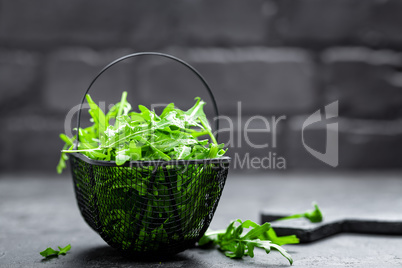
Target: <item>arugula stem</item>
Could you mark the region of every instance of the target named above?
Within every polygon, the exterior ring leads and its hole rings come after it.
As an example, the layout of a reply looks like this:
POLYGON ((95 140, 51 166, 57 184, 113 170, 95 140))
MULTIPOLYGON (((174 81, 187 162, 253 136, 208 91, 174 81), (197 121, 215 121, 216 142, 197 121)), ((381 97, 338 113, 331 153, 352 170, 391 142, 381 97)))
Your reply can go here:
POLYGON ((212 133, 207 127, 201 119, 200 121, 204 128, 207 132, 211 138, 212 142, 216 145, 218 145, 218 144, 213 134, 212 133))
POLYGON ((224 229, 220 230, 212 231, 207 231, 205 234, 205 236, 209 236, 214 235, 225 233, 227 231, 224 229))
POLYGON ((193 137, 197 138, 197 137, 209 134, 208 131, 199 131, 201 132, 197 131, 192 131, 194 132, 190 132, 193 137))
MULTIPOLYGON (((191 112, 190 117, 194 117, 197 113, 200 108, 199 104, 198 106, 197 104, 197 108, 196 106, 193 112, 192 110, 192 114, 191 112)), ((198 101, 197 103, 198 104, 198 101)))
POLYGON ((154 145, 147 141, 145 141, 147 145, 148 145, 154 150, 160 154, 164 159, 165 160, 171 160, 171 158, 160 150, 154 146, 154 145))
POLYGON ((277 219, 276 220, 276 221, 285 220, 292 219, 301 218, 305 216, 305 213, 301 213, 303 214, 296 214, 284 217, 277 219))
POLYGON ((227 240, 226 242, 221 242, 219 245, 222 247, 229 244, 232 244, 234 240, 235 241, 238 242, 242 240, 238 239, 229 239, 231 240, 227 240))
POLYGON ((276 220, 283 220, 299 218, 305 218, 314 223, 320 222, 323 220, 323 216, 321 211, 317 204, 314 202, 313 201, 314 210, 305 212, 303 213, 295 214, 278 219, 276 220))
POLYGON ((184 147, 181 152, 178 158, 179 159, 181 159, 183 154, 185 150, 185 147, 184 147))
POLYGON ((125 103, 126 103, 127 93, 125 90, 122 94, 122 95, 119 108, 117 115, 117 117, 121 116, 122 114, 125 103))

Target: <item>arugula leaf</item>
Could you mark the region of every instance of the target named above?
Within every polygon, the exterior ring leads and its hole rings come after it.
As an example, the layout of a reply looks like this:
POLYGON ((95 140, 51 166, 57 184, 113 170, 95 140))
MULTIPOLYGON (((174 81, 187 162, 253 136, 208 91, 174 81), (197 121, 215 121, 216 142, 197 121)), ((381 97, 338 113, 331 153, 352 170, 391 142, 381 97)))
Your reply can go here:
POLYGON ((265 239, 263 240, 268 240, 280 246, 282 245, 289 244, 297 244, 300 242, 296 235, 294 235, 282 236, 278 237, 273 227, 264 234, 261 236, 265 239))
MULTIPOLYGON (((66 161, 68 160, 68 156, 67 158, 66 153, 62 152, 61 155, 60 159, 57 166, 57 170, 58 174, 61 174, 64 168, 65 169, 66 167, 66 161)), ((66 145, 68 144, 64 145, 63 150, 68 149, 68 145, 66 145)))
POLYGON ((92 117, 94 123, 95 129, 97 129, 98 134, 100 138, 101 137, 108 126, 109 125, 107 121, 106 122, 106 117, 104 113, 92 99, 88 93, 86 97, 88 103, 90 107, 89 112, 92 117))
POLYGON ((59 247, 58 247, 60 251, 59 251, 58 255, 64 255, 71 249, 71 245, 69 243, 67 246, 63 248, 59 247))
POLYGON ((41 252, 40 251, 40 256, 41 255, 46 258, 53 256, 65 255, 71 248, 71 245, 69 244, 63 248, 59 247, 58 246, 59 251, 55 250, 51 248, 50 247, 41 252))
POLYGON ((315 223, 320 222, 323 220, 323 216, 321 211, 317 204, 314 202, 313 204, 314 208, 313 210, 298 214, 295 214, 278 219, 276 220, 285 220, 299 218, 303 218, 303 217, 309 220, 310 222, 315 223))
POLYGON ((122 94, 122 95, 118 111, 117 116, 118 117, 122 115, 123 113, 124 106, 127 101, 126 100, 127 96, 127 92, 125 90, 122 94))
POLYGON ((202 125, 201 129, 202 127, 209 135, 214 144, 217 145, 217 142, 214 136, 211 131, 211 128, 209 124, 205 114, 203 110, 203 105, 207 104, 198 97, 194 99, 197 101, 195 105, 186 112, 185 111, 186 118, 189 122, 195 126, 200 126, 197 122, 197 118, 202 125))
POLYGON ((50 248, 45 249, 44 251, 40 252, 40 256, 41 255, 46 258, 47 257, 54 255, 58 255, 59 251, 53 250, 53 249, 49 247, 50 248))
POLYGON ((299 243, 299 240, 293 235, 291 240, 289 237, 277 237, 270 224, 271 223, 265 223, 261 225, 249 220, 243 221, 239 219, 231 222, 225 230, 214 231, 208 230, 200 240, 197 245, 202 246, 212 242, 217 245, 218 245, 220 250, 223 251, 226 256, 232 258, 241 258, 246 255, 254 258, 254 248, 256 247, 264 249, 267 254, 273 249, 279 251, 292 265, 293 260, 289 254, 278 244, 273 241, 270 241, 271 238, 276 238, 276 241, 294 243, 299 243), (243 235, 243 230, 250 228, 252 229, 243 235))
MULTIPOLYGON (((289 262, 291 265, 293 262, 293 260, 289 253, 284 249, 280 246, 275 244, 270 241, 266 240, 267 241, 262 241, 259 239, 256 239, 252 240, 244 240, 247 244, 252 246, 251 249, 255 249, 254 248, 254 247, 258 247, 264 249, 266 249, 265 250, 267 254, 270 253, 271 249, 273 249, 279 251, 289 262)), ((254 255, 252 251, 250 253, 250 248, 247 253, 250 257, 254 255)))

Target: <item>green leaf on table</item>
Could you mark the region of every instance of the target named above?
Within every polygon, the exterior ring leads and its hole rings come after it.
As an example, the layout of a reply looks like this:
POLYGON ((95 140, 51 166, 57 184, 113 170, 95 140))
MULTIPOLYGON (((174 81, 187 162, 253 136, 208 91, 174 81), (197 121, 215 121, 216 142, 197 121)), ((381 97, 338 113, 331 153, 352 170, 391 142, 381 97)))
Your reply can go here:
POLYGON ((58 255, 59 251, 53 250, 53 249, 49 247, 50 248, 45 249, 44 251, 40 252, 40 256, 41 255, 46 258, 47 257, 54 255, 58 255))
POLYGON ((321 211, 320 209, 316 203, 314 203, 314 210, 310 211, 305 213, 304 217, 308 219, 312 222, 314 223, 321 222, 323 220, 323 216, 321 211))
POLYGON ((279 245, 269 239, 275 237, 277 241, 281 241, 283 246, 284 242, 299 243, 299 240, 292 235, 292 239, 289 238, 277 237, 269 223, 265 223, 261 225, 249 220, 243 222, 239 219, 230 223, 226 230, 215 231, 209 230, 205 233, 203 237, 199 240, 198 245, 201 246, 211 243, 218 245, 220 250, 224 252, 225 256, 232 258, 241 258, 246 255, 254 258, 254 248, 256 247, 264 249, 267 254, 273 249, 278 251, 292 264, 293 261, 290 255, 279 245), (243 233, 245 229, 251 229, 244 234, 243 233))
POLYGON ((41 255, 46 258, 54 256, 63 255, 64 255, 71 249, 71 245, 70 244, 64 247, 65 248, 58 247, 59 249, 59 251, 55 250, 51 248, 50 247, 41 252, 40 251, 40 256, 41 255))
POLYGON ((293 260, 289 253, 283 248, 280 246, 275 244, 268 240, 262 241, 259 239, 255 239, 253 240, 245 240, 245 242, 253 247, 257 247, 261 248, 265 250, 267 254, 270 253, 271 249, 273 249, 279 251, 289 262, 291 265, 293 262, 293 260))
POLYGON ((58 255, 64 254, 62 255, 64 255, 71 249, 71 245, 69 244, 63 248, 59 247, 58 247, 60 251, 59 251, 58 255))
POLYGON ((316 203, 314 202, 313 204, 314 208, 313 210, 305 211, 307 212, 295 214, 278 219, 277 220, 277 221, 282 220, 294 219, 299 218, 305 218, 309 220, 310 222, 314 223, 321 222, 323 219, 323 215, 320 209, 316 203))

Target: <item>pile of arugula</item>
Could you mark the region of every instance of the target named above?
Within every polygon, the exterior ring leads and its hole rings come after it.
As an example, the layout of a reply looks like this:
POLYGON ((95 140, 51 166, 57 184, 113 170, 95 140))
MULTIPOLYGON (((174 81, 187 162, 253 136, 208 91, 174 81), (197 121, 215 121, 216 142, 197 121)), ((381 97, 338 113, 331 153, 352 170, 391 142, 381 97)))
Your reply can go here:
MULTIPOLYGON (((202 246, 212 243, 219 246, 219 249, 224 252, 227 257, 234 258, 241 258, 244 256, 254 257, 254 248, 256 247, 264 249, 267 254, 272 250, 278 250, 292 265, 293 259, 281 245, 290 244, 295 244, 299 243, 299 239, 294 235, 284 236, 278 237, 275 231, 268 222, 258 226, 258 224, 249 220, 243 221, 238 219, 231 222, 225 230, 220 230, 216 231, 208 230, 200 240, 197 245, 202 246), (250 230, 244 234, 244 230, 250 228, 250 230)), ((299 218, 305 218, 314 223, 323 221, 323 216, 317 204, 313 203, 314 210, 292 215, 278 219, 276 220, 285 220, 299 218)))
POLYGON ((139 112, 131 111, 131 105, 126 101, 127 93, 123 92, 120 102, 114 105, 106 115, 88 94, 86 95, 93 126, 78 129, 79 133, 78 149, 74 149, 77 137, 68 137, 64 134, 59 135, 65 143, 57 169, 59 173, 66 167, 67 153, 79 152, 94 160, 114 161, 118 166, 105 169, 100 166, 93 166, 95 185, 91 182, 90 176, 84 172, 77 176, 76 189, 85 193, 85 206, 98 212, 96 224, 102 228, 101 233, 107 240, 120 246, 124 250, 155 250, 163 243, 192 239, 216 204, 221 192, 220 180, 211 179, 217 171, 211 170, 211 164, 203 165, 199 164, 154 166, 138 166, 128 167, 122 166, 126 161, 143 160, 186 160, 219 158, 227 151, 223 149, 224 144, 218 144, 212 132, 203 109, 205 102, 197 98, 194 106, 186 111, 175 108, 174 103, 168 104, 160 115, 139 104, 139 112), (212 142, 207 139, 198 139, 207 134, 212 142))
POLYGON ((217 143, 203 109, 205 102, 198 98, 194 106, 187 111, 178 110, 172 102, 165 107, 162 113, 158 115, 144 106, 138 105, 140 112, 131 111, 131 106, 127 101, 127 92, 123 92, 121 101, 112 107, 106 115, 92 99, 88 94, 86 98, 90 108, 89 112, 92 118, 93 126, 79 129, 79 140, 77 150, 73 149, 76 136, 71 138, 61 133, 60 137, 65 143, 57 169, 60 174, 66 166, 67 153, 79 152, 95 160, 115 161, 117 165, 123 165, 126 161, 141 160, 153 160, 160 159, 164 160, 181 159, 187 160, 196 159, 208 159, 221 157, 227 151, 223 149, 224 145, 217 143), (211 144, 208 139, 201 140, 197 138, 208 134, 212 142, 211 144))

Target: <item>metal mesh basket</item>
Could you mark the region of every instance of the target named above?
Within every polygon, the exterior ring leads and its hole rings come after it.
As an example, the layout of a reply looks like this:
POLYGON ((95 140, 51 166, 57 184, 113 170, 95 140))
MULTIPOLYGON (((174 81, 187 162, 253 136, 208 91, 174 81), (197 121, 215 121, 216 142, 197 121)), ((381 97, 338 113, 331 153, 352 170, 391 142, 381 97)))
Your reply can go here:
MULTIPOLYGON (((211 221, 221 196, 227 175, 230 161, 230 157, 223 157, 215 159, 189 160, 176 160, 132 161, 120 166, 111 161, 105 161, 93 160, 80 153, 71 153, 70 163, 78 206, 85 221, 111 246, 122 251, 126 256, 146 258, 166 257, 184 250, 194 245, 206 231, 211 221)), ((94 79, 87 90, 81 103, 81 107, 86 95, 93 84, 102 73, 115 64, 121 61, 132 57, 146 55, 155 55, 170 58, 185 65, 199 77, 206 87, 212 99, 216 115, 218 111, 214 97, 207 83, 195 69, 181 60, 169 55, 151 52, 146 52, 127 55, 113 62, 104 68, 94 79)), ((80 126, 80 108, 77 123, 77 130, 80 126)), ((215 129, 219 128, 218 120, 215 129)))

